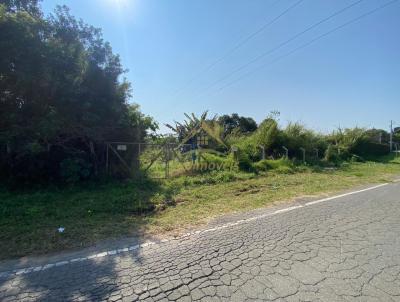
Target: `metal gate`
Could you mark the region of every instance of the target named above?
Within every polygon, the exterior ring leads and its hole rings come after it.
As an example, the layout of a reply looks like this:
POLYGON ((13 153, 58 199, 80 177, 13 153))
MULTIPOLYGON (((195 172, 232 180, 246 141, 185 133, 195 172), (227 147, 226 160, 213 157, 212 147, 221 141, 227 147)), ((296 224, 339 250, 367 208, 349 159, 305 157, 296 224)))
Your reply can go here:
POLYGON ((151 178, 166 178, 179 175, 184 173, 188 173, 191 169, 193 158, 192 153, 193 151, 191 145, 167 144, 138 143, 132 142, 106 142, 106 174, 123 178, 130 177, 139 178, 145 175, 151 178))

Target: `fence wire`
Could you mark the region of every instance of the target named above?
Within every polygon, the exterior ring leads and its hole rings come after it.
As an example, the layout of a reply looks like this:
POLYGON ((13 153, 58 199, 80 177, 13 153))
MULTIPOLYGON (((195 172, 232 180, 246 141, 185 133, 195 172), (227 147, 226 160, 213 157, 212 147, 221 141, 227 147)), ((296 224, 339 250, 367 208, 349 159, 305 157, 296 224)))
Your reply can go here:
POLYGON ((106 142, 106 173, 115 177, 141 177, 145 175, 151 178, 168 178, 172 176, 176 176, 190 171, 192 163, 192 145, 166 144, 136 143, 130 142, 106 142))

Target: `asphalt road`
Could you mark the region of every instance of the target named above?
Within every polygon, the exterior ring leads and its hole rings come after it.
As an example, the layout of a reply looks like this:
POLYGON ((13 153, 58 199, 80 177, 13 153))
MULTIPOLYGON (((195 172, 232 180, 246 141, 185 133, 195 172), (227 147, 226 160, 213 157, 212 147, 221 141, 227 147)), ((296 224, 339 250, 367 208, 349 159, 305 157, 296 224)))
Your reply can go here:
POLYGON ((0 301, 199 301, 378 301, 400 301, 400 182, 368 191, 322 202, 281 211, 228 226, 218 226, 214 229, 187 237, 130 251, 63 265, 36 272, 0 277, 0 301))

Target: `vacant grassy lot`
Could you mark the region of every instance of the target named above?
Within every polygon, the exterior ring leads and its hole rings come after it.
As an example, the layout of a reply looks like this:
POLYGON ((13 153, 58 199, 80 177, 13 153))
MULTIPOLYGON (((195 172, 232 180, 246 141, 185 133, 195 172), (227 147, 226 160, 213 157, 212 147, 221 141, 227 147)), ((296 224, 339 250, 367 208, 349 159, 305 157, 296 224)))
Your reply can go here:
POLYGON ((313 195, 338 191, 362 184, 384 182, 389 181, 400 174, 400 160, 395 158, 386 158, 379 162, 373 162, 345 164, 338 169, 326 170, 300 166, 295 173, 289 174, 271 172, 261 175, 245 173, 222 172, 205 174, 200 176, 182 177, 160 182, 152 181, 99 184, 86 185, 82 188, 78 187, 59 189, 51 189, 21 192, 8 191, 4 189, 0 191, 0 259, 17 257, 30 254, 37 254, 87 246, 103 239, 150 233, 178 232, 189 226, 204 224, 211 218, 219 215, 236 211, 243 211, 266 206, 272 202, 287 200, 298 196, 313 195), (63 234, 56 231, 59 226, 66 228, 63 234))

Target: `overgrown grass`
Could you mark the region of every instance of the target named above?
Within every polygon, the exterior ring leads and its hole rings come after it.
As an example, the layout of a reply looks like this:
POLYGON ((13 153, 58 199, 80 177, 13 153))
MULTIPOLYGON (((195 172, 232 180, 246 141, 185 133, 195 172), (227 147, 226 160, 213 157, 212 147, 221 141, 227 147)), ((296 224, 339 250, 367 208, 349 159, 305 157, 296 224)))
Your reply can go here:
POLYGON ((400 175, 400 160, 392 157, 385 157, 378 160, 361 163, 346 163, 335 169, 326 169, 306 166, 294 167, 285 163, 269 163, 267 171, 260 174, 226 171, 202 173, 198 175, 181 177, 163 181, 124 182, 103 184, 87 184, 83 187, 74 187, 61 189, 51 188, 33 191, 15 192, 0 189, 0 258, 4 259, 32 254, 38 254, 88 246, 103 239, 145 234, 156 234, 168 232, 177 232, 190 226, 198 226, 219 215, 239 211, 244 211, 267 206, 270 202, 288 200, 298 196, 311 195, 337 191, 363 184, 389 181, 395 175, 400 175), (282 166, 290 167, 290 173, 281 173, 282 166), (65 227, 64 233, 56 232, 59 226, 65 227))

